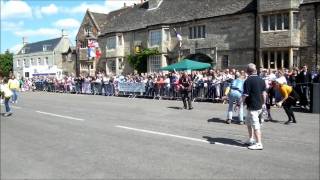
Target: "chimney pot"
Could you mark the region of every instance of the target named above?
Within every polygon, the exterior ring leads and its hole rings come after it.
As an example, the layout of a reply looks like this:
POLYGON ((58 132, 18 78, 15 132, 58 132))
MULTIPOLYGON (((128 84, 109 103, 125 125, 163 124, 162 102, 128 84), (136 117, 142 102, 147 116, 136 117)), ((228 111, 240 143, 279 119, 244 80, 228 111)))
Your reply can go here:
POLYGON ((27 44, 27 37, 22 37, 22 42, 23 46, 27 44))

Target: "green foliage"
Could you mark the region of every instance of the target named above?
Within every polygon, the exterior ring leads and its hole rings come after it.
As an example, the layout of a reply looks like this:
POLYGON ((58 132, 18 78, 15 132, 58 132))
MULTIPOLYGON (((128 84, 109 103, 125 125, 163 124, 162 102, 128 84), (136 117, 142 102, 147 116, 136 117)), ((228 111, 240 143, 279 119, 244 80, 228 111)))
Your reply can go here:
POLYGON ((0 55, 0 75, 7 77, 8 77, 10 72, 12 72, 13 66, 13 53, 11 53, 7 50, 4 54, 2 52, 0 55))
POLYGON ((146 48, 148 49, 144 49, 139 53, 132 55, 127 56, 127 58, 129 63, 134 69, 138 71, 138 73, 142 73, 147 72, 147 60, 149 56, 158 55, 160 54, 158 50, 156 49, 150 49, 146 48))

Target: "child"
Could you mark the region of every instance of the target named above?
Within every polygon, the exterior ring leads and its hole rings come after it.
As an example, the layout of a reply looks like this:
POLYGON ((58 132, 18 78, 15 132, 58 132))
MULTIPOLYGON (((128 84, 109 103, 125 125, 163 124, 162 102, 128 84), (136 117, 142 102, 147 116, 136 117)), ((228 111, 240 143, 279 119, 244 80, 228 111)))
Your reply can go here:
POLYGON ((10 89, 8 84, 8 80, 9 79, 5 78, 3 80, 3 85, 1 85, 0 90, 1 93, 4 99, 4 101, 6 112, 4 115, 4 116, 8 116, 12 115, 12 113, 10 109, 9 102, 10 99, 13 94, 13 93, 10 89))

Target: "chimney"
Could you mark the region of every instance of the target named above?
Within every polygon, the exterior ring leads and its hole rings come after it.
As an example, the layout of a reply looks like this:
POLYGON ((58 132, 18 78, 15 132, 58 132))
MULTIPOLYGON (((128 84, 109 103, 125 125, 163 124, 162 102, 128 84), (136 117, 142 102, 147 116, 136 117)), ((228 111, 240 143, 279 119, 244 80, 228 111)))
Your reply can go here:
POLYGON ((125 1, 123 7, 126 8, 126 4, 125 1))
POLYGON ((68 36, 65 30, 63 28, 61 31, 61 37, 67 37, 68 36))
POLYGON ((22 43, 24 47, 28 42, 27 41, 27 37, 22 37, 22 43))

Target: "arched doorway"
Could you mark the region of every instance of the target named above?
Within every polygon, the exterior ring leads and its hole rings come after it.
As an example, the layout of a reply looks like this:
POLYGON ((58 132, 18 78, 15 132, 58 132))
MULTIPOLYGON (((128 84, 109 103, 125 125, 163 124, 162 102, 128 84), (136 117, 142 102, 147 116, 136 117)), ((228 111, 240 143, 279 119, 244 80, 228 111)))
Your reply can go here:
POLYGON ((188 59, 200 62, 208 63, 213 64, 213 59, 207 55, 202 53, 197 53, 195 54, 191 54, 186 56, 185 58, 188 59))

